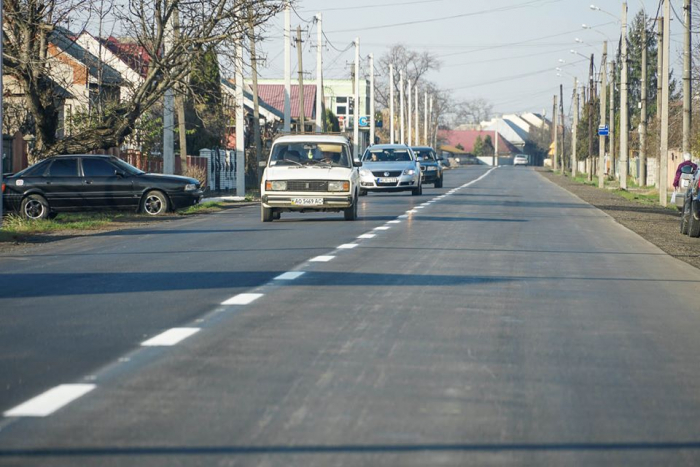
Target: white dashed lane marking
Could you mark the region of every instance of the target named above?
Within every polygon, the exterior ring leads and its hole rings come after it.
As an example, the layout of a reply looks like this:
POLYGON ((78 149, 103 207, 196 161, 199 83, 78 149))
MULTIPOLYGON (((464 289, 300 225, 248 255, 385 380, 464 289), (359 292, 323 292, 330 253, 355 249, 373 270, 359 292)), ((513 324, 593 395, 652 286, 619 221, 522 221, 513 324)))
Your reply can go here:
POLYGON ((97 386, 93 384, 64 384, 55 387, 41 394, 14 408, 4 412, 4 416, 9 417, 44 417, 53 413, 73 401, 93 390, 97 386))
POLYGON ((263 294, 255 293, 243 293, 235 296, 223 302, 222 305, 246 305, 251 303, 259 298, 263 296, 263 294))
POLYGON ((148 340, 145 341, 140 345, 145 346, 172 346, 177 344, 187 338, 200 331, 200 328, 172 328, 148 340))
POLYGON ((381 226, 373 229, 373 230, 378 231, 385 231, 390 229, 390 227, 386 226, 381 226))
POLYGON ((377 235, 373 234, 363 234, 356 238, 361 239, 370 239, 375 237, 377 235))
POLYGON ((280 275, 274 278, 274 280, 294 280, 305 274, 305 272, 298 271, 300 272, 287 272, 280 275))
POLYGON ((360 245, 355 243, 351 243, 349 244, 345 244, 338 246, 338 249, 353 249, 359 246, 360 245))
POLYGON ((398 220, 392 220, 387 222, 389 223, 387 224, 399 224, 402 222, 398 220))
POLYGON ((328 262, 335 258, 334 256, 318 256, 309 260, 311 262, 328 262))

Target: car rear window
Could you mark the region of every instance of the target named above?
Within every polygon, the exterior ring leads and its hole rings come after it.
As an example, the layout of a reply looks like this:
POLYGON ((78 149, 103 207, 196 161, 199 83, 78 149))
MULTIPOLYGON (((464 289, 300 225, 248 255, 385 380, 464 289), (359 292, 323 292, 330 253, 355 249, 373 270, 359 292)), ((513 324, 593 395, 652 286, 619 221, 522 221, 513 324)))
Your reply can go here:
POLYGON ((22 171, 17 174, 18 177, 31 177, 42 176, 46 170, 48 165, 48 161, 42 161, 22 171))
POLYGON ((57 159, 53 161, 49 169, 48 175, 54 177, 74 177, 78 175, 77 164, 77 160, 73 158, 67 159, 57 159))
POLYGON ((109 162, 103 159, 98 159, 86 158, 82 160, 83 172, 85 177, 104 177, 115 176, 115 172, 116 168, 109 162))

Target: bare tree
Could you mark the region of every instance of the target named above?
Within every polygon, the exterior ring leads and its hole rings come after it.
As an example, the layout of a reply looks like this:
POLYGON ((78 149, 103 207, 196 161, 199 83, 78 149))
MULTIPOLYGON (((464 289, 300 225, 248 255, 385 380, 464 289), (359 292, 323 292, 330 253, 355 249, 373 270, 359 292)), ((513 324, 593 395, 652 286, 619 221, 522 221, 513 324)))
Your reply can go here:
MULTIPOLYGON (((69 47, 78 47, 74 41, 76 36, 86 28, 90 20, 89 12, 95 10, 89 0, 5 0, 5 21, 3 25, 3 57, 4 70, 22 91, 35 126, 35 153, 41 157, 61 153, 76 153, 119 146, 133 132, 135 123, 141 115, 159 102, 167 89, 185 85, 190 63, 190 51, 206 46, 213 47, 221 54, 227 54, 234 49, 233 42, 245 34, 248 20, 247 8, 252 8, 254 25, 261 25, 284 7, 284 0, 203 0, 182 2, 178 0, 128 0, 123 4, 115 4, 110 20, 117 24, 116 30, 125 32, 135 44, 143 48, 150 59, 143 80, 126 96, 114 100, 100 113, 90 116, 89 123, 60 138, 57 131, 61 106, 60 95, 65 92, 57 72, 61 65, 59 58, 69 47), (172 20, 175 10, 179 12, 180 34, 172 34, 172 20), (72 31, 62 28, 72 20, 72 31)), ((98 11, 107 11, 102 4, 98 11)))
POLYGON ((454 105, 454 122, 455 126, 462 124, 477 124, 490 119, 493 114, 493 105, 485 99, 481 98, 476 98, 478 99, 467 100, 459 102, 454 105))
MULTIPOLYGON (((395 69, 394 78, 394 86, 395 96, 399 96, 399 71, 404 71, 405 78, 414 83, 421 81, 426 85, 425 75, 431 71, 440 69, 440 64, 439 60, 428 52, 419 53, 408 49, 402 45, 394 45, 390 50, 379 59, 378 63, 381 70, 385 70, 388 76, 389 65, 393 64, 395 69)), ((378 81, 376 87, 376 97, 377 101, 381 107, 389 107, 390 103, 390 99, 389 84, 385 81, 378 81)))

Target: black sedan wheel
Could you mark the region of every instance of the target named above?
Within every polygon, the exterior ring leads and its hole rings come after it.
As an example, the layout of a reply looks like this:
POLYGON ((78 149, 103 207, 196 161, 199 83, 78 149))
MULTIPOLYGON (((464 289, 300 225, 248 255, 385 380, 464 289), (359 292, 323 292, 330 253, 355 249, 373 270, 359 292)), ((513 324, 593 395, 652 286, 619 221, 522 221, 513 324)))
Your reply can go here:
POLYGON ((32 194, 23 199, 21 205, 21 214, 24 218, 33 220, 46 219, 50 216, 50 208, 45 198, 39 195, 32 194))
POLYGON ((153 190, 153 191, 148 192, 144 198, 142 206, 142 212, 152 216, 164 215, 168 210, 168 199, 162 192, 153 190))
POLYGON ((693 238, 697 238, 700 237, 700 220, 696 219, 694 212, 693 202, 691 202, 689 206, 689 216, 688 231, 688 235, 693 238))

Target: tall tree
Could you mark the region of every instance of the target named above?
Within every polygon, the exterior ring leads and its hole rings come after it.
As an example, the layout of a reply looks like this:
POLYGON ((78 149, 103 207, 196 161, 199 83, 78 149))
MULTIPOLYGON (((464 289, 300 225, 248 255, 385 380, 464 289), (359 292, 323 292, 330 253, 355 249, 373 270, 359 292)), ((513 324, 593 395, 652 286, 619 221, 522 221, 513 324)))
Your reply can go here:
POLYGON ((177 0, 126 0, 122 3, 113 0, 116 6, 110 18, 103 19, 114 23, 115 29, 127 32, 134 43, 143 49, 150 60, 143 81, 127 96, 123 96, 102 113, 92 116, 88 124, 61 138, 57 134, 58 116, 61 104, 59 97, 64 92, 55 72, 57 62, 51 58, 57 51, 49 46, 57 40, 70 43, 75 36, 87 28, 89 18, 79 22, 84 12, 94 9, 89 0, 6 0, 4 4, 5 20, 3 24, 3 58, 4 72, 12 77, 23 92, 35 126, 35 152, 41 156, 62 153, 76 153, 119 146, 134 130, 135 123, 141 115, 159 102, 167 89, 187 85, 186 80, 190 67, 191 51, 207 46, 212 47, 221 55, 233 49, 233 42, 244 35, 247 27, 247 8, 252 5, 255 13, 254 24, 261 25, 284 7, 284 0, 211 0, 204 2, 181 2, 177 0), (175 10, 179 11, 180 34, 173 36, 171 25, 175 10), (71 33, 61 29, 60 25, 68 24, 71 20, 71 33))
POLYGON ((186 108, 186 119, 188 128, 187 141, 187 146, 194 154, 198 154, 200 149, 218 147, 222 146, 222 137, 225 131, 226 124, 223 111, 221 89, 221 78, 217 54, 215 47, 209 47, 205 50, 195 50, 192 55, 192 68, 189 81, 190 93, 186 108))

